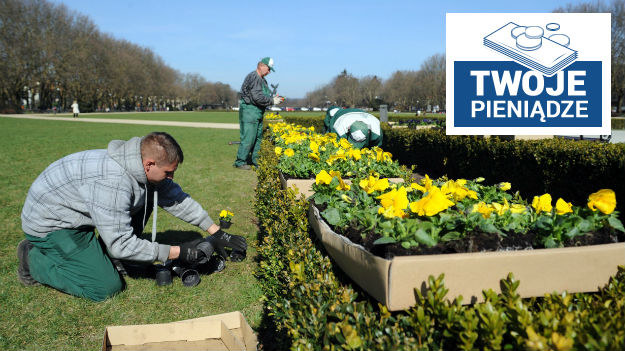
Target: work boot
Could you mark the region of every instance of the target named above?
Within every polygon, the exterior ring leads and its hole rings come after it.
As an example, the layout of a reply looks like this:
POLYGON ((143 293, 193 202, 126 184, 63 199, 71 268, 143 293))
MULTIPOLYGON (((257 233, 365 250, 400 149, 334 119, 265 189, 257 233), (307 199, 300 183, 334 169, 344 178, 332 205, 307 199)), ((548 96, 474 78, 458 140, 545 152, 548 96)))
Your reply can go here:
POLYGON ((19 262, 18 268, 17 272, 18 278, 23 285, 28 286, 34 286, 41 284, 38 282, 31 276, 29 268, 29 260, 28 255, 30 250, 33 246, 31 242, 25 239, 18 244, 17 249, 17 254, 19 262))
POLYGON ((113 258, 111 258, 111 262, 112 262, 115 268, 118 272, 119 274, 123 276, 127 276, 128 274, 128 273, 124 265, 121 260, 113 258))
POLYGON ((238 166, 234 166, 238 169, 245 170, 251 170, 251 166, 246 164, 238 166))

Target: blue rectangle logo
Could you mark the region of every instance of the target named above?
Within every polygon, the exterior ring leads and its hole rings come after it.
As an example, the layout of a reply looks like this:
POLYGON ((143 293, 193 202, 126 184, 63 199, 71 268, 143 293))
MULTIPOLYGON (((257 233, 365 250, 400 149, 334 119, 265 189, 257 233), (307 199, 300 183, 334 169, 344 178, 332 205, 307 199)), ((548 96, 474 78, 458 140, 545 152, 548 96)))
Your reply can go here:
POLYGON ((548 77, 512 61, 455 61, 454 66, 454 107, 455 111, 454 127, 602 127, 602 90, 601 77, 602 63, 598 61, 577 61, 555 75, 548 77))

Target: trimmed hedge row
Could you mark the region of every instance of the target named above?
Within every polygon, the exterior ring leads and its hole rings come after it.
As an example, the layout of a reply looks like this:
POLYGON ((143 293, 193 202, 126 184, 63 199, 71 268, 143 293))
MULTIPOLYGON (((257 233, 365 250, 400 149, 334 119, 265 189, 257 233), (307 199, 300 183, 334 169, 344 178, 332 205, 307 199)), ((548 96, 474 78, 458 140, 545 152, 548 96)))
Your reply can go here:
POLYGON ((424 295, 417 289, 417 304, 408 311, 393 313, 350 286, 349 280, 334 270, 330 260, 322 249, 315 244, 307 219, 308 203, 301 197, 297 199, 292 190, 281 190, 276 166, 277 160, 271 142, 263 140, 256 193, 255 210, 259 223, 258 257, 259 267, 256 273, 264 293, 264 331, 260 335, 264 350, 470 350, 477 349, 498 350, 505 349, 556 350, 587 349, 592 350, 625 349, 625 268, 620 267, 616 276, 596 294, 550 294, 543 298, 521 299, 516 291, 520 283, 510 276, 501 281, 502 294, 498 295, 490 291, 484 292, 485 302, 463 307, 460 300, 448 301, 444 299, 447 290, 442 277, 430 277, 428 292, 424 295))
POLYGON ((603 188, 611 188, 616 192, 619 209, 625 204, 625 145, 561 139, 525 140, 501 140, 497 138, 484 138, 476 136, 447 136, 443 130, 423 130, 393 129, 383 126, 384 138, 383 150, 391 152, 401 164, 417 166, 417 171, 435 177, 446 175, 451 178, 468 178, 485 177, 489 183, 511 182, 514 190, 519 190, 525 198, 549 192, 554 198, 561 197, 576 204, 586 204, 588 194, 603 188))

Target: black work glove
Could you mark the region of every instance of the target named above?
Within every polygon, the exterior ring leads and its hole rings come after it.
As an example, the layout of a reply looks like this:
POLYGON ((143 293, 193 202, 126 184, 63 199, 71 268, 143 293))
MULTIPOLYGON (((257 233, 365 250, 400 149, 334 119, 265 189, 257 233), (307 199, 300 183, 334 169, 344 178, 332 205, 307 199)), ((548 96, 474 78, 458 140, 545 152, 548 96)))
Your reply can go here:
POLYGON ((201 263, 201 261, 205 259, 205 255, 202 251, 198 249, 198 245, 204 240, 202 239, 197 239, 192 241, 186 242, 180 245, 180 253, 179 260, 184 264, 190 265, 192 266, 201 263))
POLYGON ((204 240, 210 242, 215 249, 224 259, 230 256, 226 253, 225 248, 229 248, 234 251, 245 252, 247 248, 247 243, 245 238, 241 236, 229 234, 225 232, 220 229, 215 233, 204 240))

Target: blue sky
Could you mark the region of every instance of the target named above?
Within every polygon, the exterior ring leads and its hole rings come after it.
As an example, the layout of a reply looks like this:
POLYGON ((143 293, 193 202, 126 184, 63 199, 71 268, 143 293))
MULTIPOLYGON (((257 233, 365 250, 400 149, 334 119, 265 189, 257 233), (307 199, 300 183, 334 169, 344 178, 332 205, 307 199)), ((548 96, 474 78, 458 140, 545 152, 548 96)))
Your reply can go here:
POLYGON ((65 0, 53 0, 54 3, 63 3, 70 9, 87 16, 97 25, 100 31, 151 49, 173 68, 185 73, 198 73, 209 81, 226 83, 238 90, 246 74, 252 71, 261 57, 270 56, 274 58, 276 71, 267 76, 268 83, 279 84, 278 93, 289 98, 304 97, 306 93, 326 84, 344 69, 358 78, 374 74, 386 80, 395 70, 417 70, 425 59, 434 54, 445 52, 445 12, 550 12, 556 8, 580 0, 562 1, 549 0, 489 1, 339 1, 232 1, 190 0, 181 1, 143 0, 109 0, 105 1, 65 0))

